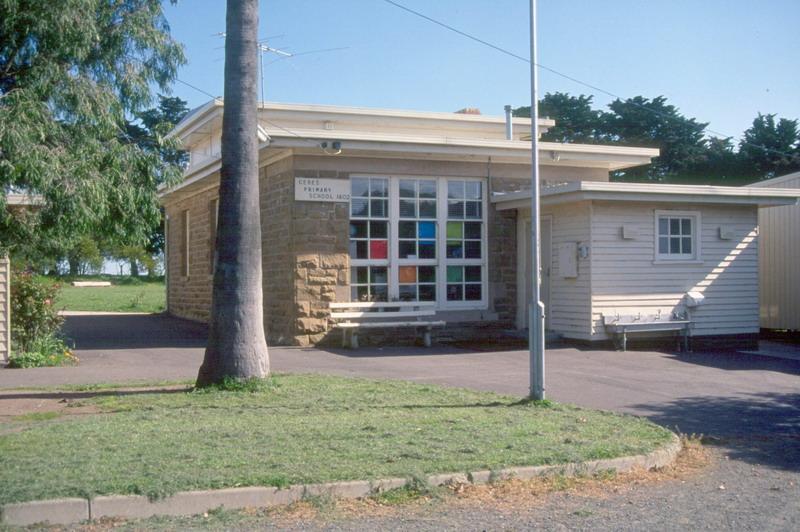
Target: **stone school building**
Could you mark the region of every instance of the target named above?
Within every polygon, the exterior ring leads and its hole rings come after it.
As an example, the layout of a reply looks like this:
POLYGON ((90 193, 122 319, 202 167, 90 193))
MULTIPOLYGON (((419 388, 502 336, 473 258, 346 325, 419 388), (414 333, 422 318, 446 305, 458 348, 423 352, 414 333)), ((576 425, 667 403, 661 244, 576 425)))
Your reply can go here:
MULTIPOLYGON (((441 113, 266 103, 259 108, 260 180, 265 326, 270 344, 313 345, 331 337, 330 302, 422 301, 435 304, 436 319, 447 321, 444 333, 526 328, 530 283, 530 120, 470 113, 441 113)), ((748 337, 758 333, 757 208, 796 203, 797 190, 609 183, 609 172, 647 164, 659 151, 647 148, 541 142, 543 295, 547 329, 560 336, 587 341, 608 339, 602 316, 640 313, 664 315, 685 312, 686 293, 705 293, 705 305, 692 311, 692 335, 748 337)), ((166 212, 168 313, 202 322, 209 316, 218 202, 222 105, 217 99, 193 111, 172 131, 191 155, 183 183, 161 193, 166 212)), ((543 118, 534 130, 540 135, 555 123, 543 118)))

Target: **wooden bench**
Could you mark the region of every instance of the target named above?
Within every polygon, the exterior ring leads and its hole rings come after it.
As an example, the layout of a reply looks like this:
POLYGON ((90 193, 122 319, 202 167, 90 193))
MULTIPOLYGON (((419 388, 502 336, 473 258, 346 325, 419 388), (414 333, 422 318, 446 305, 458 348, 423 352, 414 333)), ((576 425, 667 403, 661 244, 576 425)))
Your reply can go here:
POLYGON ((70 284, 75 287, 110 287, 113 283, 106 281, 74 281, 70 284))
POLYGON ((616 344, 621 346, 621 351, 626 351, 627 345, 627 334, 632 333, 666 331, 676 331, 681 335, 683 351, 688 352, 689 329, 691 321, 680 315, 673 313, 667 320, 659 313, 654 315, 647 315, 609 316, 603 315, 603 323, 606 331, 610 333, 616 344))
POLYGON ((410 327, 423 330, 424 345, 429 348, 431 344, 431 331, 433 327, 442 327, 447 323, 439 320, 426 320, 422 319, 436 314, 436 302, 352 302, 348 303, 329 303, 331 311, 330 317, 336 321, 333 327, 342 329, 342 346, 358 349, 358 331, 362 328, 387 328, 410 327))

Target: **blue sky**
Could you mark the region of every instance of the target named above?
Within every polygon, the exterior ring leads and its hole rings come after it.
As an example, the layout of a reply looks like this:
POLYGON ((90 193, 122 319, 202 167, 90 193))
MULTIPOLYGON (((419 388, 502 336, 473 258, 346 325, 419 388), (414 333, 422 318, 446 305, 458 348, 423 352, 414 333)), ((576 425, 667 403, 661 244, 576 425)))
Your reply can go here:
MULTIPOLYGON (((758 112, 775 113, 781 117, 800 119, 800 2, 796 0, 764 0, 758 3, 741 0, 539 0, 539 63, 623 97, 664 95, 686 115, 710 123, 709 128, 738 138, 758 112)), ((483 114, 502 114, 503 104, 528 105, 530 97, 528 65, 414 16, 379 0, 261 0, 260 36, 283 35, 269 41, 271 46, 295 53, 345 46, 346 50, 306 55, 274 62, 277 56, 265 55, 265 99, 273 101, 441 111, 453 111, 467 106, 480 108, 483 114)), ((224 58, 223 39, 212 35, 225 30, 224 0, 182 0, 165 9, 174 37, 184 43, 189 61, 178 77, 215 95, 222 95, 224 58)), ((397 0, 403 4, 525 57, 529 56, 527 0, 397 0)), ((594 94, 597 106, 605 106, 612 98, 547 72, 540 73, 540 92, 562 91, 577 94, 594 94)), ((210 98, 178 83, 173 92, 196 107, 210 98)))

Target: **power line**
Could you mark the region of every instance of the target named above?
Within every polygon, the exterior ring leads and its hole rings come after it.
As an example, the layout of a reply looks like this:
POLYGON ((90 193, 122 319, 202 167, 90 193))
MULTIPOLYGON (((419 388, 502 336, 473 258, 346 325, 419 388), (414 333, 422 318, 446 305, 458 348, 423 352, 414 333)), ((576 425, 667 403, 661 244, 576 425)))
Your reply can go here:
MULTIPOLYGON (((441 21, 410 8, 393 0, 383 0, 384 2, 446 29, 450 31, 516 59, 531 64, 530 59, 515 53, 441 21)), ((591 84, 542 64, 534 63, 538 68, 542 69, 575 83, 620 100, 624 100, 629 103, 646 111, 664 118, 675 120, 676 117, 638 103, 629 98, 625 98, 612 92, 591 84)), ((741 139, 739 144, 744 144, 786 157, 793 157, 793 155, 761 145, 754 144, 741 139)), ((719 137, 728 138, 734 138, 733 136, 705 127, 706 131, 719 137)))
POLYGON ((221 99, 221 98, 210 93, 201 88, 177 78, 175 78, 175 81, 195 90, 205 95, 210 97, 215 100, 221 99))
MULTIPOLYGON (((287 128, 268 120, 264 119, 265 122, 294 136, 319 148, 319 143, 303 136, 287 128)), ((175 81, 193 89, 215 100, 220 100, 222 99, 201 88, 175 77, 175 81)))

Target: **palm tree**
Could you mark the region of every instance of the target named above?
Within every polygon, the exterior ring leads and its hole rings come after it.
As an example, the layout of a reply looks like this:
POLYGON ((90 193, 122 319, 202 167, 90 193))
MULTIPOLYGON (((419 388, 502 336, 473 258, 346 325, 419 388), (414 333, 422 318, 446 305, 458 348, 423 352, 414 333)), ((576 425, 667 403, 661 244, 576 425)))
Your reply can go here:
POLYGON ((258 0, 227 0, 224 88, 225 101, 223 114, 218 222, 209 337, 204 359, 197 378, 197 387, 221 382, 226 377, 237 379, 264 378, 269 374, 269 360, 263 325, 262 262, 258 172, 257 111, 257 56, 258 0))

